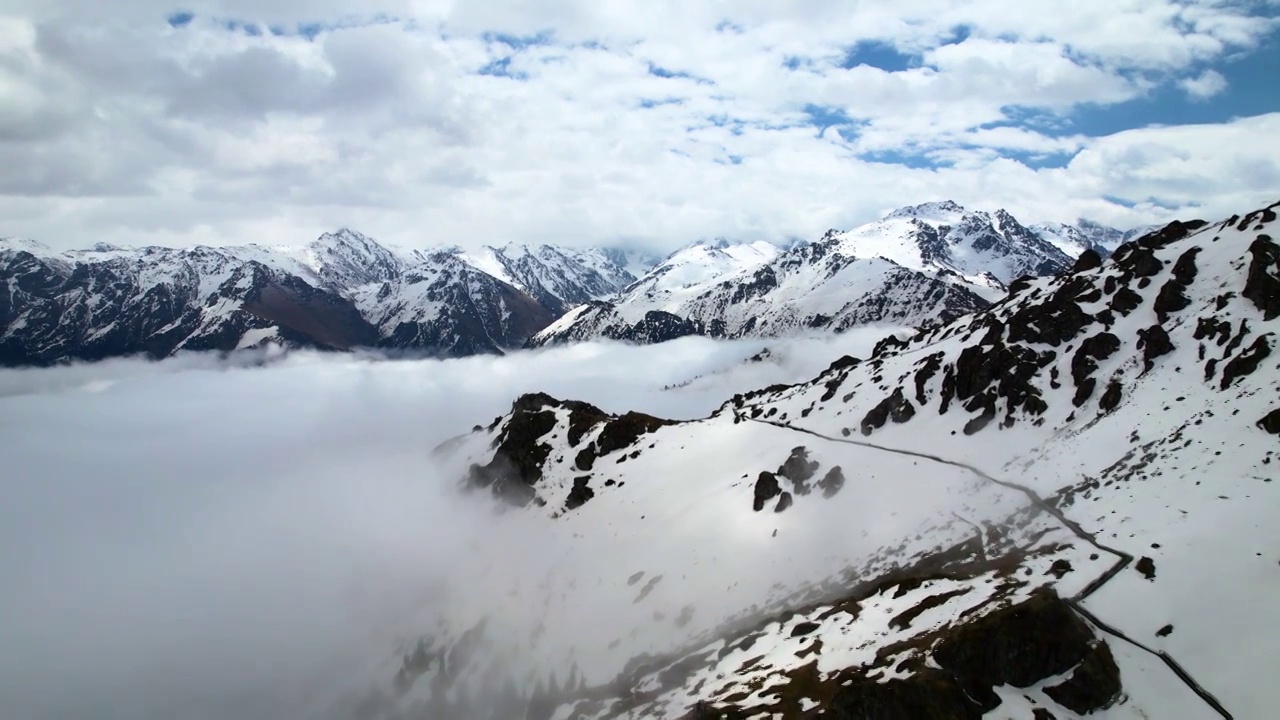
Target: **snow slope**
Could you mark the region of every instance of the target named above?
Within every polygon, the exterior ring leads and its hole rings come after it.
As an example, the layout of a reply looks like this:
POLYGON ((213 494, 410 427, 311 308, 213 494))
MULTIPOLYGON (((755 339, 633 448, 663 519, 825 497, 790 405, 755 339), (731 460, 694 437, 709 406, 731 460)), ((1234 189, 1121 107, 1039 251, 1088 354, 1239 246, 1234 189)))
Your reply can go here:
POLYGON ((1280 366, 1273 352, 1280 309, 1280 247, 1274 241, 1277 205, 1218 223, 1177 223, 1122 247, 1106 263, 1088 253, 1062 277, 1020 280, 990 309, 881 343, 869 359, 841 358, 810 382, 737 395, 705 421, 670 423, 635 414, 611 417, 593 407, 537 395, 520 398, 509 414, 441 449, 470 489, 492 493, 509 510, 494 525, 545 548, 546 560, 459 590, 424 629, 423 646, 406 657, 389 703, 481 718, 477 698, 503 698, 508 717, 811 717, 824 711, 854 717, 1101 717, 1265 717, 1277 701, 1268 673, 1280 660, 1268 620, 1280 594, 1277 464, 1280 460, 1280 366), (478 617, 467 592, 510 593, 539 631, 525 637, 499 619, 478 617), (598 608, 575 602, 575 586, 591 583, 598 608))
POLYGON ((1126 242, 1159 229, 1159 226, 1150 226, 1123 231, 1082 219, 1073 224, 1054 222, 1046 222, 1029 225, 1029 229, 1070 257, 1075 258, 1089 248, 1105 257, 1126 242))
POLYGON ((502 248, 484 247, 477 251, 460 253, 458 257, 472 266, 525 292, 558 316, 575 305, 617 293, 636 279, 633 275, 614 261, 605 251, 597 249, 582 250, 545 245, 535 246, 513 244, 502 248))
POLYGON ((971 212, 949 201, 902 208, 879 221, 846 232, 830 231, 818 242, 793 245, 784 251, 766 243, 695 245, 677 252, 616 297, 561 319, 531 339, 533 346, 597 338, 655 342, 694 333, 726 338, 787 335, 819 329, 840 331, 853 326, 879 322, 921 324, 945 320, 979 308, 1002 295, 1006 284, 1021 276, 1054 274, 1066 269, 1073 259, 1016 221, 1008 212, 971 212))

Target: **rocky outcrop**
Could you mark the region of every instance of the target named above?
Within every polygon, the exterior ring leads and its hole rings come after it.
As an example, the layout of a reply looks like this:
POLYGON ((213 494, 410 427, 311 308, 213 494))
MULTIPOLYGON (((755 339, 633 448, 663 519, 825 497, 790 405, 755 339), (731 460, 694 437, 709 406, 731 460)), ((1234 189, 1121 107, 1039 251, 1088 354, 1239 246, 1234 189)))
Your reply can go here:
POLYGON ((915 415, 915 407, 905 398, 902 388, 897 388, 894 393, 882 401, 865 415, 861 423, 861 431, 863 435, 869 435, 875 430, 884 426, 887 421, 891 419, 896 423, 901 423, 909 420, 915 415))
POLYGON ((936 667, 922 667, 908 677, 886 680, 859 673, 844 679, 825 712, 826 717, 866 720, 898 720, 902 718, 936 718, 940 720, 978 720, 1002 704, 993 689, 1002 686, 1028 688, 1047 678, 1070 673, 1068 679, 1054 687, 1055 700, 1061 696, 1063 705, 1082 715, 1109 707, 1118 697, 1121 685, 1120 672, 1104 641, 1097 639, 1090 628, 1063 600, 1050 590, 1042 590, 1026 601, 947 630, 931 654, 936 667))
POLYGON ((1259 235, 1249 247, 1250 263, 1242 296, 1252 302, 1263 314, 1265 319, 1269 321, 1280 317, 1280 246, 1267 235, 1259 235))
POLYGON ((753 510, 759 512, 763 510, 769 500, 780 495, 782 490, 775 475, 767 471, 762 471, 755 483, 753 493, 753 510))
POLYGON ((544 394, 524 395, 513 404, 511 413, 494 442, 495 447, 493 456, 486 464, 471 464, 466 481, 467 486, 474 488, 490 488, 496 496, 513 504, 524 505, 532 501, 536 494, 532 486, 542 477, 544 464, 551 451, 551 446, 539 441, 557 425, 556 413, 547 407, 557 404, 554 399, 544 394))
POLYGON ((1266 415, 1257 422, 1257 426, 1265 432, 1276 435, 1280 435, 1280 408, 1277 408, 1266 415))

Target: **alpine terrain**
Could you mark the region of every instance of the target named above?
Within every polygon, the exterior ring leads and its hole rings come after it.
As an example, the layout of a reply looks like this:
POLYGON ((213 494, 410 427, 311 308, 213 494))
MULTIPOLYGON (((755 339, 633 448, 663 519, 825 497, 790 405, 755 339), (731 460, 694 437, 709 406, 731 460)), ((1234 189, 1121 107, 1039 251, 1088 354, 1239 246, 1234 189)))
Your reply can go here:
POLYGON ((0 240, 0 365, 45 364, 72 359, 92 360, 136 353, 160 358, 184 350, 234 350, 270 344, 340 350, 364 347, 400 350, 447 356, 494 353, 517 347, 561 314, 567 306, 616 292, 635 278, 603 251, 521 246, 464 253, 453 248, 430 252, 394 250, 352 230, 341 230, 299 247, 261 246, 123 249, 105 245, 59 254, 33 241, 13 238, 0 240))
MULTIPOLYGON (((493 532, 537 539, 538 556, 480 584, 450 589, 384 694, 362 706, 365 717, 570 718, 1261 718, 1274 710, 1271 670, 1280 665, 1280 649, 1268 629, 1280 594, 1280 472, 1280 249, 1276 205, 1216 222, 1177 222, 1121 245, 1107 259, 1088 247, 1073 262, 1006 216, 968 213, 950 205, 923 206, 792 251, 696 246, 676 255, 743 267, 759 290, 720 298, 730 306, 759 302, 758 312, 725 317, 724 335, 740 333, 749 316, 775 327, 804 318, 765 315, 801 282, 890 289, 897 320, 951 318, 885 340, 867 357, 842 357, 808 382, 738 394, 704 420, 675 422, 637 413, 612 414, 584 403, 532 393, 515 400, 510 412, 436 450, 470 492, 493 495, 493 532), (512 597, 514 617, 485 616, 467 593, 512 597), (729 576, 717 571, 728 552, 749 554, 752 571, 729 576), (914 237, 910 252, 885 240, 914 237), (587 587, 595 603, 577 602, 587 587)), ((671 292, 699 278, 695 270, 670 287, 660 281, 687 268, 671 261, 626 293, 671 292)), ((711 306, 718 284, 679 301, 692 312, 711 306)), ((832 325, 872 312, 830 302, 832 325)))
MULTIPOLYGON (((771 245, 698 244, 675 253, 614 299, 579 306, 533 337, 531 346, 601 337, 651 343, 692 334, 729 338, 785 335, 817 330, 842 331, 854 326, 879 323, 916 325, 948 320, 984 307, 1003 294, 1007 284, 1020 277, 1052 275, 1064 271, 1090 243, 1082 239, 1078 247, 1058 241, 1058 235, 1025 227, 1005 211, 970 211, 949 200, 902 208, 876 222, 845 232, 830 230, 820 240, 781 251, 771 245)), ((1072 226, 1055 226, 1057 233, 1086 238, 1085 231, 1072 226)), ((1086 225, 1097 237, 1102 226, 1086 225)))
POLYGON ((986 306, 1019 276, 1061 273, 1086 248, 1105 250, 1124 234, 1092 223, 1024 227, 1006 212, 968 211, 950 201, 906 207, 875 223, 844 233, 832 231, 813 244, 697 242, 661 259, 640 251, 611 248, 580 249, 515 244, 477 249, 400 250, 348 229, 329 233, 306 245, 123 249, 102 244, 61 254, 23 237, 0 239, 0 365, 44 364, 139 354, 160 358, 182 351, 227 351, 272 345, 340 350, 372 348, 442 356, 462 356, 597 338, 653 343, 693 334, 727 338, 770 336, 845 329, 872 323, 917 324, 947 320, 986 306))

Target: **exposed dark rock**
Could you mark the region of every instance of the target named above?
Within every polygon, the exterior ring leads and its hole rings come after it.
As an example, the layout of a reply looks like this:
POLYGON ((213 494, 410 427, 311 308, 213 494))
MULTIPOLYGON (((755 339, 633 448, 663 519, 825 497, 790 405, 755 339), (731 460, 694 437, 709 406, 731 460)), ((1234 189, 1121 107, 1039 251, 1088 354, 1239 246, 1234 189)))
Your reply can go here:
POLYGON ((1167 624, 1162 627, 1156 632, 1156 636, 1161 637, 1166 637, 1172 634, 1174 630, 1174 626, 1171 624, 1167 624))
POLYGON ((1184 309, 1190 305, 1190 300, 1185 293, 1186 286, 1175 280, 1171 280, 1162 286, 1154 302, 1152 307, 1161 323, 1166 322, 1170 314, 1184 309))
POLYGON ((596 454, 594 448, 589 446, 581 450, 575 457, 575 467, 580 470, 585 471, 589 471, 593 469, 596 458, 596 454))
POLYGON ((1112 705, 1122 691, 1120 672, 1108 645, 1102 642, 1096 642, 1067 680, 1059 684, 1045 688, 1044 692, 1057 703, 1079 714, 1084 715, 1112 705))
POLYGON ((892 350, 897 349, 904 348, 909 345, 908 341, 900 339, 895 335, 890 334, 877 342, 873 349, 871 356, 873 358, 877 358, 892 350))
POLYGON ((869 435, 875 430, 883 427, 887 420, 891 419, 896 423, 902 423, 911 419, 915 413, 915 407, 905 398, 902 388, 898 386, 893 393, 878 404, 865 415, 861 424, 861 432, 865 435, 869 435))
POLYGON ((1154 325, 1148 328, 1138 331, 1139 338, 1136 346, 1143 351, 1144 373, 1153 369, 1155 359, 1173 352, 1175 348, 1167 332, 1161 325, 1154 325))
POLYGON ((669 420, 660 419, 646 414, 635 412, 629 412, 607 423, 595 443, 598 455, 602 456, 631 445, 642 435, 656 430, 661 427, 672 424, 669 420))
POLYGON ((1156 570, 1154 561, 1150 557, 1144 556, 1135 564, 1135 570, 1142 574, 1148 580, 1154 580, 1156 576, 1156 570))
POLYGON ((819 628, 821 624, 814 622, 801 622, 795 626, 790 634, 792 638, 804 636, 813 632, 819 628))
POLYGON ((563 404, 570 408, 569 426, 567 436, 570 446, 575 447, 589 430, 600 423, 608 420, 610 416, 594 406, 587 403, 576 401, 567 401, 563 404))
POLYGON ((1060 693, 1085 713, 1107 707, 1116 695, 1108 690, 1119 685, 1119 673, 1102 643, 1064 601, 1050 590, 1040 590, 1030 599, 946 631, 933 654, 938 667, 918 668, 910 677, 882 680, 858 673, 844 680, 823 714, 838 720, 900 720, 904 718, 928 718, 932 720, 978 720, 1001 703, 993 688, 1005 685, 1027 688, 1045 679, 1075 670, 1060 693), (1098 689, 1077 687, 1092 682, 1098 689))
POLYGON ((1142 296, 1126 285, 1119 288, 1115 294, 1109 306, 1113 311, 1123 315, 1127 315, 1142 304, 1142 296))
POLYGON ((1197 327, 1193 337, 1198 340, 1215 340, 1218 345, 1221 345, 1229 340, 1231 336, 1231 324, 1226 321, 1220 321, 1215 317, 1199 318, 1197 322, 1197 327))
POLYGON ((1088 338, 1083 342, 1072 358, 1071 369, 1073 381, 1076 392, 1072 402, 1075 407, 1081 407, 1091 396, 1096 386, 1096 381, 1092 376, 1098 367, 1098 361, 1107 359, 1119 350, 1121 343, 1117 336, 1109 332, 1102 332, 1088 338))
POLYGON ((782 491, 775 475, 767 471, 762 471, 755 484, 753 494, 754 498, 753 503, 753 509, 757 512, 761 511, 769 500, 779 495, 782 491))
POLYGON ((1269 413, 1257 422, 1258 427, 1271 434, 1280 435, 1280 407, 1269 413))
POLYGON ((1035 276, 1023 276, 1016 279, 1009 284, 1007 288, 1007 292, 1010 297, 1015 296, 1031 287, 1035 280, 1035 276))
POLYGON ((920 405, 924 405, 926 401, 925 392, 925 387, 927 383, 938 371, 941 367, 942 362, 945 356, 944 352, 938 352, 932 354, 925 358, 914 378, 916 389, 916 400, 920 405))
POLYGON ((964 435, 969 436, 981 431, 995 418, 995 413, 993 409, 988 409, 978 416, 974 417, 967 421, 963 429, 964 435))
POLYGON ((1252 374, 1258 367, 1261 362, 1270 355, 1271 350, 1268 339, 1272 334, 1268 333, 1257 337, 1251 346, 1237 355, 1226 364, 1222 372, 1221 389, 1225 390, 1238 378, 1252 374))
POLYGON ((791 507, 794 501, 791 493, 783 491, 779 497, 778 503, 775 508, 775 513, 780 513, 791 507))
POLYGON ((1117 254, 1122 249, 1131 245, 1139 246, 1145 249, 1159 249, 1188 236, 1193 232, 1204 227, 1209 223, 1203 220, 1196 219, 1187 221, 1174 221, 1160 229, 1139 237, 1117 249, 1117 254))
POLYGON ((818 462, 809 460, 807 449, 804 446, 793 448, 789 457, 778 470, 776 474, 787 477, 792 482, 796 495, 807 495, 810 491, 808 481, 814 476, 819 466, 818 462))
POLYGON ((903 720, 907 718, 927 718, 939 720, 981 720, 988 706, 992 709, 997 706, 989 701, 983 705, 977 704, 955 678, 938 671, 926 671, 907 678, 891 680, 883 683, 863 675, 855 676, 837 691, 823 716, 837 720, 903 720))
POLYGON ((1071 563, 1067 560, 1061 558, 1054 561, 1047 572, 1056 578, 1060 579, 1073 570, 1071 563))
POLYGON ((999 338, 1000 324, 988 324, 988 335, 984 342, 966 347, 961 353, 954 366, 947 369, 942 382, 939 412, 945 413, 953 397, 966 401, 965 409, 972 412, 982 409, 983 419, 973 419, 968 427, 971 432, 977 432, 996 416, 997 401, 1003 398, 1006 410, 1005 425, 1012 424, 1016 412, 1021 411, 1033 415, 1040 415, 1048 408, 1039 389, 1031 380, 1038 372, 1049 364, 1056 355, 1053 351, 1039 352, 1018 344, 1005 345, 999 338))
POLYGON ((1120 382, 1116 379, 1112 379, 1103 395, 1099 401, 1099 409, 1104 412, 1109 412, 1115 409, 1119 404, 1123 395, 1123 390, 1120 382))
POLYGON ((1263 314, 1265 319, 1269 321, 1280 317, 1280 247, 1268 235, 1259 235, 1250 246, 1249 251, 1251 258, 1244 289, 1241 295, 1252 302, 1263 314))
POLYGON ((535 495, 531 487, 542 477, 544 464, 551 450, 551 446, 537 441, 556 426, 556 414, 545 407, 557 405, 557 401, 543 393, 523 395, 513 403, 511 415, 497 439, 493 457, 484 465, 471 465, 466 482, 470 487, 491 487, 496 495, 520 505, 527 504, 535 495))
POLYGON ((1093 248, 1088 248, 1077 258, 1071 270, 1072 273, 1078 273, 1090 271, 1101 267, 1103 263, 1103 258, 1093 248))
MULTIPOLYGON (((818 481, 817 485, 822 491, 823 497, 829 499, 837 494, 843 487, 845 483, 845 478, 842 470, 840 466, 834 466, 827 471, 823 478, 818 481)), ((1278 426, 1280 428, 1280 411, 1276 411, 1278 426)))
POLYGON ((1113 263, 1129 277, 1134 278, 1152 277, 1162 271, 1164 264, 1156 257, 1152 248, 1143 246, 1137 242, 1126 244, 1117 250, 1113 257, 1113 263))
POLYGON ((703 702, 698 702, 690 712, 677 720, 741 720, 747 716, 745 712, 736 710, 723 710, 715 708, 709 703, 703 702))
POLYGON ((574 479, 574 485, 567 497, 565 505, 565 510, 572 510, 581 506, 594 497, 595 493, 588 485, 591 476, 582 476, 574 479))
POLYGON ((766 265, 755 272, 751 280, 738 283, 729 299, 729 304, 738 304, 763 295, 778 287, 776 273, 773 267, 766 265))
POLYGON ((1007 319, 1009 343, 1027 342, 1047 344, 1056 347, 1075 338, 1081 330, 1094 322, 1092 318, 1080 308, 1077 296, 1096 289, 1088 277, 1076 276, 1067 281, 1045 302, 1023 305, 1007 319))
POLYGON ((954 598, 966 595, 972 591, 973 587, 961 587, 954 590, 943 592, 926 597, 910 607, 891 618, 889 622, 889 627, 895 629, 905 629, 910 627, 912 622, 921 615, 931 609, 942 606, 954 598))
POLYGON ((1057 720, 1055 716, 1047 709, 1042 707, 1033 708, 1033 715, 1032 720, 1057 720))
POLYGON ((1196 258, 1201 251, 1200 247, 1193 247, 1184 252, 1176 262, 1172 271, 1173 279, 1184 286, 1189 286, 1194 280, 1197 274, 1196 258))
POLYGON ((863 361, 858 358, 846 355, 831 363, 825 372, 830 373, 840 370, 857 366, 863 361))
POLYGON ((988 689, 1005 684, 1027 688, 1043 679, 1066 672, 1080 663, 1091 649, 1094 638, 1091 629, 1051 590, 1042 589, 1025 602, 996 612, 955 629, 938 646, 934 653, 935 660, 944 669, 954 672, 969 681, 966 685, 980 685, 988 689))

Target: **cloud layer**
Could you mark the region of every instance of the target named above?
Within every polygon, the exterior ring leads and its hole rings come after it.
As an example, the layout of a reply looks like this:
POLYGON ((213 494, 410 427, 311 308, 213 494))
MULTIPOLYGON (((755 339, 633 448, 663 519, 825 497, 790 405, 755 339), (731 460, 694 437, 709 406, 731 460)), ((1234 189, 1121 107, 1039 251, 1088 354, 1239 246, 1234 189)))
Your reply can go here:
MULTIPOLYGON (((0 371, 0 453, 5 459, 0 502, 0 643, 0 716, 32 719, 267 718, 324 716, 337 697, 387 683, 398 668, 397 651, 427 629, 416 623, 438 592, 494 571, 500 580, 504 564, 526 562, 512 547, 538 554, 545 521, 514 542, 498 533, 487 500, 457 495, 455 481, 436 474, 429 453, 438 443, 506 411, 516 394, 534 390, 591 400, 612 411, 639 409, 673 417, 703 417, 735 391, 810 376, 844 351, 864 354, 885 331, 868 329, 829 340, 787 341, 768 362, 742 364, 763 342, 719 343, 695 337, 649 348, 599 344, 465 360, 384 362, 347 356, 294 354, 259 367, 219 362, 206 356, 182 357, 156 364, 129 360, 50 369, 0 371)), ((502 593, 481 596, 487 614, 504 612, 502 593)))
POLYGON ((54 244, 300 241, 343 224, 407 246, 545 241, 569 243, 642 242, 667 248, 704 235, 777 239, 860 223, 895 205, 945 197, 980 206, 1005 205, 1029 220, 1091 218, 1128 226, 1185 212, 1219 216, 1268 198, 1280 188, 1280 114, 1233 120, 1229 108, 1174 135, 1148 124, 1179 124, 1181 107, 1153 102, 1171 90, 1187 106, 1218 102, 1230 91, 1229 60, 1272 50, 1275 2, 1078 2, 1067 13, 1002 1, 913 0, 888 6, 817 1, 735 3, 732 11, 690 3, 540 2, 208 2, 181 8, 148 0, 105 15, 97 3, 20 1, 0 22, 0 161, 11 170, 0 177, 3 234, 26 234, 54 244), (1131 108, 1119 134, 1088 121, 1113 106, 1131 108), (1119 167, 1098 167, 1097 154, 1127 158, 1119 167))

